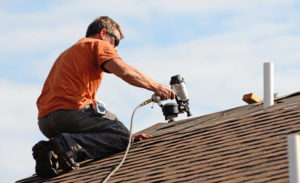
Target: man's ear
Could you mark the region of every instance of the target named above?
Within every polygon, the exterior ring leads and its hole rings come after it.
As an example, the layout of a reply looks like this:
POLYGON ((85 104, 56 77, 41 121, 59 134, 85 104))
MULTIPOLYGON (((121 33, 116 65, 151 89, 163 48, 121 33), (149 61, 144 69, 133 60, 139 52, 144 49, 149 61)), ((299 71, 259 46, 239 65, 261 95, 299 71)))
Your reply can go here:
POLYGON ((106 29, 102 28, 104 29, 100 29, 102 30, 99 32, 100 39, 103 40, 104 40, 104 37, 106 33, 106 29))

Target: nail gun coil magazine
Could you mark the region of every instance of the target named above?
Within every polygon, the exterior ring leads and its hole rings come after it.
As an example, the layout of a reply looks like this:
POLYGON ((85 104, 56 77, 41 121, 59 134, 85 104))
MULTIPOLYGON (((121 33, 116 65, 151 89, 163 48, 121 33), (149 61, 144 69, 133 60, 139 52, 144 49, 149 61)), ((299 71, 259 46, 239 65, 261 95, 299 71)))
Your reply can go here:
POLYGON ((162 109, 164 117, 165 115, 165 120, 169 120, 169 122, 174 121, 174 118, 178 117, 178 114, 186 112, 188 117, 192 115, 191 114, 189 108, 189 98, 183 77, 182 77, 178 74, 179 75, 172 76, 171 79, 170 84, 173 91, 175 92, 176 96, 176 103, 172 103, 162 104, 159 97, 156 96, 155 100, 154 100, 162 109))

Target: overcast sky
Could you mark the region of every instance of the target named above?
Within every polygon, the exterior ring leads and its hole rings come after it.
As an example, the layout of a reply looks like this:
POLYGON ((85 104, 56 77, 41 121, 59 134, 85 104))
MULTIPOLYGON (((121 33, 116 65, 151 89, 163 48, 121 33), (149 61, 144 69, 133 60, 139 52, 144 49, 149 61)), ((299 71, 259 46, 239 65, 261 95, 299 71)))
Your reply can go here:
MULTIPOLYGON (((32 157, 31 147, 40 140, 46 139, 38 129, 36 101, 41 91, 44 82, 52 65, 59 54, 84 36, 89 23, 99 16, 107 15, 116 20, 121 26, 125 35, 125 39, 121 41, 118 52, 125 62, 138 68, 148 76, 164 84, 169 85, 170 77, 180 73, 185 79, 188 92, 190 96, 190 106, 193 116, 199 116, 244 105, 241 99, 244 94, 252 92, 263 98, 263 62, 273 62, 275 70, 275 90, 280 96, 300 91, 300 25, 300 2, 295 0, 213 0, 209 1, 201 0, 112 0, 108 1, 96 0, 67 0, 63 1, 55 0, 0 0, 0 99, 1 103, 0 108, 1 121, 0 126, 0 169, 1 175, 0 182, 12 182, 30 176, 34 173, 35 162, 32 157)), ((115 76, 106 74, 98 92, 98 96, 106 105, 109 110, 115 113, 128 128, 132 111, 138 104, 151 97, 152 92, 130 86, 115 76)), ((149 105, 139 110, 134 121, 134 132, 139 131, 164 120, 161 110, 157 105, 149 105)), ((179 119, 186 118, 184 113, 179 119)))

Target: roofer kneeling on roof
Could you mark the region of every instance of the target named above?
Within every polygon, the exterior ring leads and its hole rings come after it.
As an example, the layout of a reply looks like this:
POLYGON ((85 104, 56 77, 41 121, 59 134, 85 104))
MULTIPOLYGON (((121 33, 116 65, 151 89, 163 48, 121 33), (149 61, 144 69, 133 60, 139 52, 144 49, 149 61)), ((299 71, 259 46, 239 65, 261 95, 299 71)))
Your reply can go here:
MULTIPOLYGON (((66 171, 78 168, 79 166, 78 162, 88 158, 97 159, 125 150, 128 143, 129 133, 128 129, 120 122, 114 114, 104 109, 104 107, 97 99, 96 94, 102 80, 104 73, 112 73, 132 85, 153 91, 157 95, 165 100, 170 98, 174 100, 175 94, 170 87, 159 83, 151 79, 135 68, 125 63, 118 54, 116 49, 120 40, 124 38, 119 25, 113 20, 107 16, 97 17, 89 26, 86 33, 86 37, 81 39, 72 46, 64 51, 56 60, 47 78, 43 87, 42 92, 37 101, 37 106, 39 111, 38 118, 38 124, 41 131, 50 141, 39 141, 33 148, 33 156, 36 161, 36 174, 43 177, 56 175, 58 168, 66 171)), ((140 135, 139 138, 147 138, 147 135, 140 135)))

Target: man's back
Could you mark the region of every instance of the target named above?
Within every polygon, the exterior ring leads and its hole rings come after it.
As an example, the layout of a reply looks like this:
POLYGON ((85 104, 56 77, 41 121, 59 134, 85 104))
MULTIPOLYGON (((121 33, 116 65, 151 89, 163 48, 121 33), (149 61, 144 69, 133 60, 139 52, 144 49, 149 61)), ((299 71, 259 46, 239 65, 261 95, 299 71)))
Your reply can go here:
POLYGON ((104 73, 100 66, 102 64, 109 59, 119 57, 115 50, 106 42, 101 40, 90 38, 83 38, 76 43, 71 47, 63 52, 56 60, 46 80, 42 93, 38 99, 37 104, 39 111, 39 118, 43 117, 52 112, 58 109, 72 109, 74 110, 79 109, 89 104, 93 103, 104 73))

